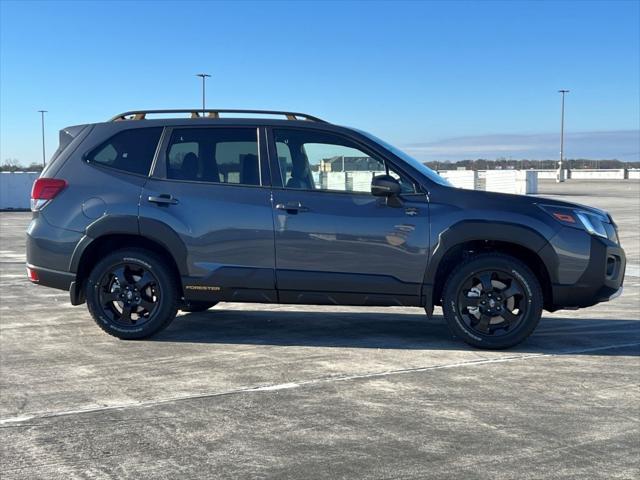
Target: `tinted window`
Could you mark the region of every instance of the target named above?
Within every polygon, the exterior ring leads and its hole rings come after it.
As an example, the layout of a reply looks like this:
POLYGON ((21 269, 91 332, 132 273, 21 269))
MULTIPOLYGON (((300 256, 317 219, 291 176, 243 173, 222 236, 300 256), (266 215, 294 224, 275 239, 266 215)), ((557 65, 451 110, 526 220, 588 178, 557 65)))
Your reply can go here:
POLYGON ((252 128, 180 128, 173 130, 169 143, 167 153, 167 178, 181 180, 251 185, 260 185, 260 178, 257 134, 257 130, 252 128))
POLYGON ((292 162, 290 150, 287 144, 279 141, 276 141, 276 150, 277 154, 282 178, 285 185, 291 177, 292 167, 292 162))
POLYGON ((395 172, 382 160, 368 155, 347 139, 327 133, 311 131, 278 129, 274 131, 277 152, 283 183, 286 188, 360 192, 367 193, 371 192, 371 181, 374 176, 388 173, 400 181, 403 191, 409 193, 414 191, 413 183, 395 172))
POLYGON ((142 128, 126 130, 115 135, 89 153, 86 157, 87 161, 101 165, 133 173, 144 175, 148 175, 162 130, 161 126, 156 128, 142 128))

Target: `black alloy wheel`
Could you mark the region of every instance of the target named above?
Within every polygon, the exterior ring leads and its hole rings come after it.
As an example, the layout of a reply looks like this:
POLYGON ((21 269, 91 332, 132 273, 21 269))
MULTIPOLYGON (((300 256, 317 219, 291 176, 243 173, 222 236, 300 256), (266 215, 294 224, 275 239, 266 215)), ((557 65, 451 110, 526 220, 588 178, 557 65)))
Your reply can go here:
POLYGON ((161 299, 162 291, 155 276, 140 264, 126 262, 115 266, 105 273, 100 281, 99 292, 99 298, 102 314, 115 324, 122 326, 140 326, 149 321, 157 310, 161 299))
POLYGON ((511 347, 521 342, 533 332, 541 317, 544 299, 538 277, 520 260, 505 254, 494 252, 475 254, 475 255, 461 262, 449 275, 443 288, 442 303, 443 312, 448 325, 453 334, 461 338, 468 344, 481 348, 499 349, 511 347))
POLYGON ((178 306, 178 287, 175 274, 162 258, 153 252, 138 248, 118 250, 109 254, 95 265, 88 276, 85 287, 88 309, 97 325, 109 334, 122 339, 140 339, 149 337, 169 325, 176 315, 178 306))
POLYGON ((477 334, 484 335, 499 336, 504 335, 517 328, 527 313, 529 299, 522 284, 513 274, 499 270, 490 269, 471 274, 462 282, 458 291, 458 313, 468 328, 477 334))

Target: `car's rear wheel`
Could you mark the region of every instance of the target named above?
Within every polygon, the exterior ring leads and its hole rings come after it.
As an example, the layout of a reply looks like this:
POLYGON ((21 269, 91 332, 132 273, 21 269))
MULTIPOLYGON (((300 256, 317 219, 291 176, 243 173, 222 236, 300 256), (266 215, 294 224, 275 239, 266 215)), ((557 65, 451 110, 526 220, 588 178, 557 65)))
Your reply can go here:
POLYGON ((510 256, 496 253, 481 254, 462 262, 449 276, 443 289, 443 310, 445 318, 452 332, 471 345, 482 348, 499 349, 511 347, 521 342, 531 334, 540 320, 543 306, 543 296, 538 279, 524 263, 510 256))
POLYGON ((140 249, 123 249, 109 255, 95 265, 88 278, 86 288, 88 309, 98 326, 111 335, 124 339, 140 339, 148 337, 162 330, 175 318, 177 311, 177 288, 175 280, 160 258, 151 252, 140 249))
POLYGON ((200 312, 205 311, 211 308, 217 304, 217 302, 190 302, 179 307, 180 310, 186 312, 200 312))

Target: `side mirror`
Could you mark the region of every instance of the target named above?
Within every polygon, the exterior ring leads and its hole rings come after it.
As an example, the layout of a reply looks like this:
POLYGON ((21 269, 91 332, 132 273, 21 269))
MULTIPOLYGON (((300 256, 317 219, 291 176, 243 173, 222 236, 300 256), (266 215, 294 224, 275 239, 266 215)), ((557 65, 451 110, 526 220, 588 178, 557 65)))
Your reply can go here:
POLYGON ((373 178, 371 184, 371 191, 372 195, 376 196, 389 197, 399 195, 401 191, 401 187, 399 182, 393 177, 389 175, 379 175, 374 177, 373 178))

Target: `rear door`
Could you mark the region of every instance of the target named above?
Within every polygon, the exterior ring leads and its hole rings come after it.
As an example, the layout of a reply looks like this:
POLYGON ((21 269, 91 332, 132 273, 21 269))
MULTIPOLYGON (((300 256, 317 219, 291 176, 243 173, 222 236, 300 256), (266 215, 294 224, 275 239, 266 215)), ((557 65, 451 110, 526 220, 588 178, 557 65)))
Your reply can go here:
POLYGON ((270 151, 272 171, 274 175, 273 208, 276 254, 276 272, 279 298, 283 302, 355 304, 379 304, 418 305, 427 261, 428 241, 428 206, 425 195, 418 192, 413 181, 396 167, 363 145, 341 135, 313 129, 275 128, 270 131, 270 151), (388 173, 400 180, 403 192, 398 204, 370 194, 372 176, 388 173))
POLYGON ((183 282, 186 296, 193 300, 276 301, 274 270, 275 265, 273 232, 268 171, 261 163, 265 156, 261 144, 260 129, 256 127, 216 126, 165 128, 153 175, 145 185, 141 198, 140 217, 141 233, 169 227, 166 237, 171 237, 173 231, 180 238, 176 250, 182 249, 187 272, 183 272, 183 282))

